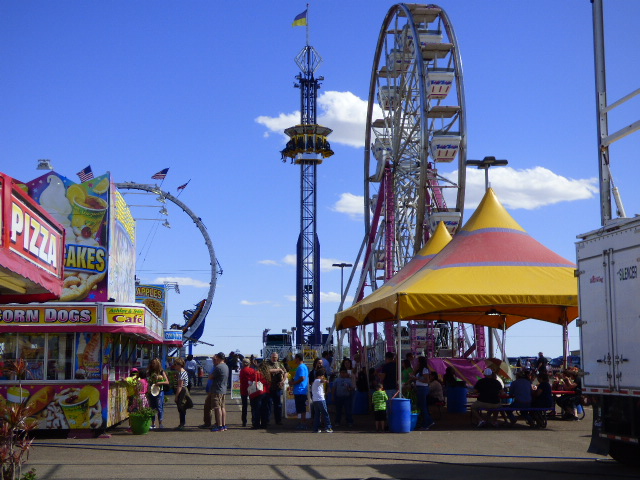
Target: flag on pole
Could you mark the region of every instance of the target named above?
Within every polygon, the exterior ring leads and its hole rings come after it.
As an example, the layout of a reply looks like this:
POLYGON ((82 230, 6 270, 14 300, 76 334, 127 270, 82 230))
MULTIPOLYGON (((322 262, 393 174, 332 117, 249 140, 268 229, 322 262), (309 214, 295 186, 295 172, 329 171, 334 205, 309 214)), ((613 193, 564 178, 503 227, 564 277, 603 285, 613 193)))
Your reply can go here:
POLYGON ((90 180, 94 178, 91 167, 89 166, 88 166, 76 174, 79 176, 81 182, 84 182, 90 180))
POLYGON ((307 15, 308 9, 305 9, 305 11, 297 15, 294 19, 292 26, 307 26, 307 15))
POLYGON ((163 180, 165 179, 169 168, 166 168, 158 172, 151 177, 152 179, 163 180))
POLYGON ((177 192, 178 190, 179 192, 186 188, 186 187, 190 181, 190 180, 185 183, 185 184, 181 185, 177 188, 177 192))

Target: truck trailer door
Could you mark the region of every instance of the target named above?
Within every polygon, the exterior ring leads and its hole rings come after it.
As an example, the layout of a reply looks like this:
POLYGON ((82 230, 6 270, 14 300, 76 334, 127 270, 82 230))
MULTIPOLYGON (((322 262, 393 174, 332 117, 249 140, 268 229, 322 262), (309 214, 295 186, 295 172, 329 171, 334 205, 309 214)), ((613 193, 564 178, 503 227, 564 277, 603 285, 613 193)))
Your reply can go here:
POLYGON ((582 358, 585 375, 583 381, 584 387, 601 388, 608 389, 613 387, 613 357, 612 353, 613 337, 611 317, 612 309, 610 289, 610 251, 602 251, 600 243, 597 239, 578 243, 577 250, 579 277, 579 294, 581 341, 582 358))
POLYGON ((638 235, 634 230, 630 229, 623 233, 629 238, 633 238, 634 242, 625 242, 627 245, 612 252, 610 266, 611 270, 612 294, 614 308, 613 313, 613 364, 614 386, 618 389, 637 389, 640 384, 640 346, 637 341, 640 324, 640 303, 638 299, 640 292, 640 281, 638 277, 638 266, 640 254, 640 246, 636 243, 638 235))

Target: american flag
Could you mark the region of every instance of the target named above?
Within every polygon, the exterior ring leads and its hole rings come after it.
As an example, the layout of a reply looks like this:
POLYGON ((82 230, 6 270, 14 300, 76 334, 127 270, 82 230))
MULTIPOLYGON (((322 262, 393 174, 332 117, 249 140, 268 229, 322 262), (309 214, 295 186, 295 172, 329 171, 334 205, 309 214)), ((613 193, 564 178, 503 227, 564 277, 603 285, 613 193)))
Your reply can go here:
POLYGON ((177 190, 180 191, 186 188, 186 187, 190 181, 190 180, 188 181, 184 184, 179 186, 178 188, 177 186, 177 190))
POLYGON ((169 169, 170 168, 166 168, 158 172, 151 177, 153 179, 163 180, 167 177, 166 176, 169 169))
POLYGON ((94 178, 91 167, 87 166, 87 167, 77 173, 81 181, 81 182, 85 182, 94 178))

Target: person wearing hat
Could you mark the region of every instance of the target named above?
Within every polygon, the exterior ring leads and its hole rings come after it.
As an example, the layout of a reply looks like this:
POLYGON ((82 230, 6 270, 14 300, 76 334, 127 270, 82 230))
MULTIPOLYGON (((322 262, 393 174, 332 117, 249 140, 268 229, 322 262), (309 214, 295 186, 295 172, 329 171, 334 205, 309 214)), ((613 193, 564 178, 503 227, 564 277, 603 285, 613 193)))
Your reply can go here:
MULTIPOLYGON (((500 397, 503 391, 502 385, 496 378, 494 373, 491 368, 486 368, 483 373, 485 376, 477 381, 474 388, 478 395, 477 401, 471 405, 471 409, 472 421, 476 421, 478 427, 486 426, 489 416, 483 417, 478 410, 484 410, 488 409, 499 408, 501 404, 500 397)), ((492 419, 491 424, 496 427, 497 411, 491 414, 492 419)))
POLYGON ((127 411, 130 411, 134 398, 137 394, 138 378, 138 369, 134 367, 130 371, 130 376, 120 380, 120 381, 124 383, 126 387, 127 403, 127 411))

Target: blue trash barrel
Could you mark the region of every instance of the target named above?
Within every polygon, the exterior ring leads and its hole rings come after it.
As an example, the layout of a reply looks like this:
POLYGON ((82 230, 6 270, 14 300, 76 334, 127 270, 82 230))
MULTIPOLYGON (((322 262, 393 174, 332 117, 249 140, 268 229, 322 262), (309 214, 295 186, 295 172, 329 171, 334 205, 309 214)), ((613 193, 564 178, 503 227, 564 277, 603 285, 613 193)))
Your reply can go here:
POLYGON ((453 413, 466 413, 467 393, 467 389, 463 382, 459 382, 463 385, 449 385, 447 388, 447 408, 448 412, 453 413))
POLYGON ((411 430, 411 403, 409 399, 401 398, 394 398, 389 401, 388 421, 390 432, 397 433, 409 433, 411 430))
POLYGON ((358 415, 364 415, 368 414, 369 400, 369 396, 367 392, 356 391, 354 395, 354 400, 352 413, 358 415))
POLYGON ((410 425, 411 431, 414 431, 416 429, 419 416, 419 414, 417 413, 411 413, 411 418, 410 425))

